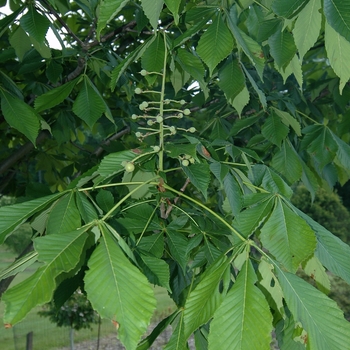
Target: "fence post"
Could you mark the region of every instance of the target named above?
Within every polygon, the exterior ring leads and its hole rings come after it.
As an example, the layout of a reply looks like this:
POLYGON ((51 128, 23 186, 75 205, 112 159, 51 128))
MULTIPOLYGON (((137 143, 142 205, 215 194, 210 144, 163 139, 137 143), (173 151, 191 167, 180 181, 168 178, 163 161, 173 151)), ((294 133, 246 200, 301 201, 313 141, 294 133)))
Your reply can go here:
POLYGON ((33 350, 33 331, 32 331, 28 333, 27 332, 26 339, 26 350, 33 350))

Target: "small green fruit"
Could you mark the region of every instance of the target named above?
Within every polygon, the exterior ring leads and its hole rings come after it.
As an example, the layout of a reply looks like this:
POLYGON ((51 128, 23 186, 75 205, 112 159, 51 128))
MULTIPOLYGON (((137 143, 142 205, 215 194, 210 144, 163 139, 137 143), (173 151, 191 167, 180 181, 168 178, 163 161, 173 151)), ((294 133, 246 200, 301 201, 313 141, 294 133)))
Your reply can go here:
POLYGON ((182 161, 182 165, 186 167, 189 165, 189 160, 185 159, 183 160, 182 161))
POLYGON ((125 171, 130 173, 134 171, 135 169, 135 167, 133 163, 131 162, 127 162, 127 164, 125 166, 125 171))
POLYGON ((149 73, 145 70, 143 68, 140 72, 140 74, 143 76, 145 76, 149 73))

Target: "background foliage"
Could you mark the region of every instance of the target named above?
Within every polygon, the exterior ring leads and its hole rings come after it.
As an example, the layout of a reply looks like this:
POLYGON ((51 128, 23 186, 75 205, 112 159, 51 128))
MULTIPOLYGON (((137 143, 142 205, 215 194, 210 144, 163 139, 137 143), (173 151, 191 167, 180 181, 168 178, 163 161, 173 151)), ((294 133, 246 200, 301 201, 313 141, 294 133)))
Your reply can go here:
POLYGON ((190 335, 194 332, 197 349, 222 349, 227 344, 236 349, 270 348, 271 333, 274 328, 280 349, 349 349, 350 326, 335 302, 328 297, 330 286, 327 270, 350 283, 350 247, 292 204, 293 185, 302 182, 314 200, 318 188, 346 184, 350 177, 349 106, 350 5, 340 0, 307 0, 217 1, 107 0, 69 3, 61 0, 41 0, 28 3, 8 2, 13 12, 1 19, 0 89, 1 103, 1 194, 19 198, 16 204, 0 208, 0 244, 23 223, 32 226, 34 248, 1 273, 0 293, 6 306, 4 321, 6 328, 20 322, 34 306, 49 302, 55 293, 67 300, 78 286, 84 289, 93 307, 102 317, 111 319, 119 328, 119 337, 127 349, 147 349, 162 329, 171 323, 174 333, 165 349, 185 349, 190 335), (166 288, 178 309, 159 324, 151 335, 141 342, 156 306, 151 283, 166 288), (7 289, 12 277, 35 261, 41 262, 36 272, 22 283, 7 289), (62 44, 60 49, 51 48, 45 37, 50 27, 62 44), (295 274, 300 268, 315 281, 316 288, 295 274))

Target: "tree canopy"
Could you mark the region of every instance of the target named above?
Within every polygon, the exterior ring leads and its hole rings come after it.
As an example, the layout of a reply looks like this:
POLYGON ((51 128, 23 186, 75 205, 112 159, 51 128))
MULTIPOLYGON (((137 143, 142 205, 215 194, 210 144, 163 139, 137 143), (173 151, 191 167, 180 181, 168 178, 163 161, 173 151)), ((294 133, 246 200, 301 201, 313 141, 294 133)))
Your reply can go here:
POLYGON ((293 205, 290 200, 296 183, 303 183, 313 198, 320 187, 330 190, 337 184, 345 184, 350 178, 350 64, 350 3, 342 0, 187 0, 91 0, 87 1, 41 0, 24 2, 11 0, 8 4, 13 12, 0 20, 0 85, 1 113, 0 195, 16 198, 16 204, 0 207, 0 245, 21 225, 31 225, 34 250, 25 253, 1 274, 0 292, 6 307, 4 322, 7 328, 21 321, 31 309, 59 297, 60 302, 70 297, 78 287, 85 292, 94 310, 117 325, 119 337, 127 350, 149 348, 155 338, 170 323, 174 329, 166 349, 187 349, 187 339, 194 334, 197 349, 269 349, 274 329, 280 349, 349 349, 350 326, 335 302, 328 297, 330 286, 327 270, 350 284, 350 247, 293 205), (148 326, 156 306, 153 284, 165 288, 177 306, 176 311, 161 321, 150 336, 140 341, 148 326), (12 277, 36 261, 41 264, 31 277, 7 289, 12 277), (46 38, 49 27, 60 42, 60 48, 52 48, 46 38), (316 282, 317 289, 295 274, 300 268, 316 282))

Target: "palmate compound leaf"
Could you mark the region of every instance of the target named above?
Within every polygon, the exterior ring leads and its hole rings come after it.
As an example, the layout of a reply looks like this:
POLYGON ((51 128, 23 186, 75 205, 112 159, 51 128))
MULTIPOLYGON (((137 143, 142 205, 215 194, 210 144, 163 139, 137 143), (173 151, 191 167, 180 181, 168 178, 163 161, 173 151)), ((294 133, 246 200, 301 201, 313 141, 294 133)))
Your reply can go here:
POLYGON ((208 350, 220 350, 228 348, 238 350, 250 350, 254 349, 265 350, 269 350, 270 348, 272 325, 272 316, 267 302, 263 294, 255 285, 257 278, 252 264, 249 259, 244 264, 237 278, 235 283, 215 313, 210 327, 210 331, 208 339, 209 345, 208 350))
POLYGON ((208 322, 213 315, 216 309, 218 308, 226 294, 230 277, 229 267, 230 263, 226 256, 222 256, 214 262, 202 276, 201 280, 194 290, 190 293, 185 303, 184 320, 185 328, 184 333, 186 339, 199 327, 208 322), (220 283, 223 282, 223 287, 220 291, 220 283))
POLYGON ((6 305, 4 320, 5 324, 14 325, 23 319, 33 307, 49 302, 57 285, 55 279, 61 272, 68 272, 74 268, 78 263, 88 235, 86 232, 90 227, 86 227, 78 230, 62 234, 54 234, 43 237, 35 238, 34 243, 35 250, 38 252, 38 260, 44 262, 43 266, 39 267, 37 271, 31 276, 22 282, 7 290, 4 294, 2 298, 6 305))
POLYGON ((13 232, 17 227, 34 214, 42 210, 52 202, 60 197, 66 193, 62 192, 52 195, 43 197, 29 201, 16 204, 9 206, 5 206, 0 208, 0 244, 2 244, 9 233, 13 232))
POLYGON ((295 272, 301 263, 313 255, 316 245, 316 240, 315 233, 305 221, 305 220, 298 215, 293 211, 279 198, 276 198, 275 207, 271 215, 262 228, 260 237, 264 248, 268 249, 271 254, 275 256, 278 261, 289 271, 295 272))
POLYGON ((127 350, 135 349, 142 334, 147 330, 151 317, 156 306, 156 302, 153 290, 150 286, 145 276, 128 260, 115 240, 105 226, 100 225, 101 234, 100 243, 93 253, 88 263, 89 269, 85 276, 85 288, 92 305, 95 310, 103 317, 118 322, 119 326, 119 337, 127 350))
POLYGON ((350 323, 345 320, 342 312, 337 306, 336 302, 330 299, 324 294, 299 277, 293 274, 284 271, 275 264, 275 270, 284 294, 284 297, 288 307, 294 317, 295 321, 300 322, 302 326, 307 332, 306 342, 308 350, 330 350, 328 349, 350 350, 349 338, 350 334, 350 323))
POLYGON ((231 53, 234 43, 232 35, 230 31, 224 22, 220 13, 218 13, 209 27, 201 37, 198 43, 197 49, 197 53, 208 67, 211 75, 216 66, 231 53))

